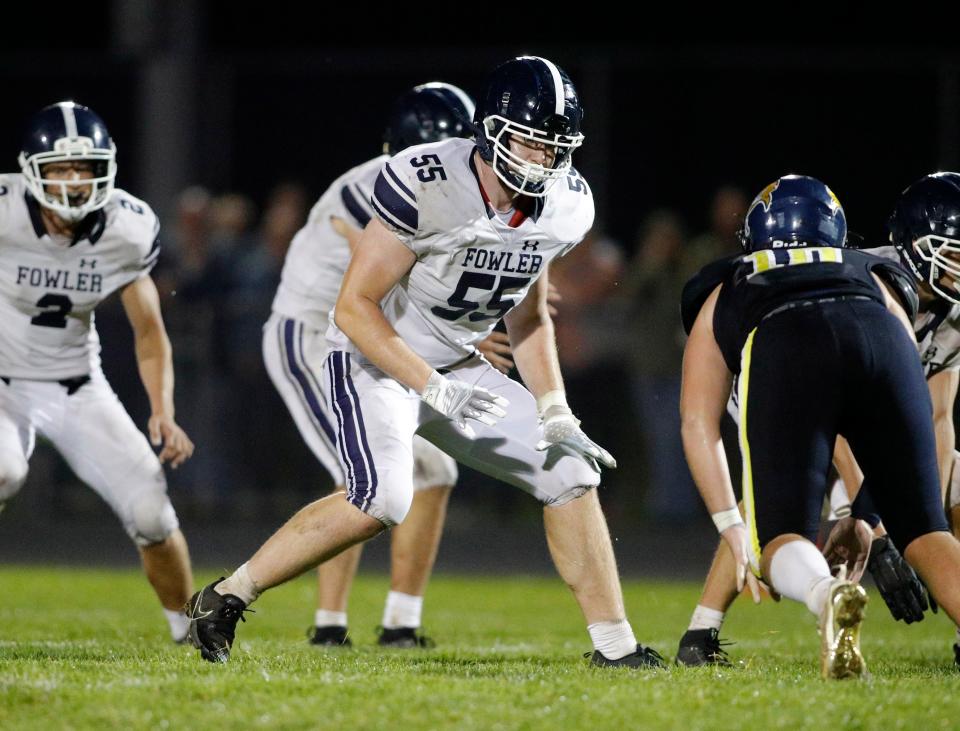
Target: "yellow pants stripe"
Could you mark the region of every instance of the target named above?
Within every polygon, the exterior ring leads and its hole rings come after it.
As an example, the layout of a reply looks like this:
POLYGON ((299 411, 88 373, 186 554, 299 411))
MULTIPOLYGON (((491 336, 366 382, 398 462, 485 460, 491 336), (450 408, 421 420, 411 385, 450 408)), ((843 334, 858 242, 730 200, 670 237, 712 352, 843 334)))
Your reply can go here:
POLYGON ((741 368, 738 381, 739 429, 739 439, 742 461, 742 490, 745 514, 750 543, 750 554, 751 567, 756 575, 760 577, 760 557, 761 553, 756 525, 756 518, 753 489, 752 465, 747 434, 747 408, 752 350, 756 327, 749 334, 741 354, 741 368))

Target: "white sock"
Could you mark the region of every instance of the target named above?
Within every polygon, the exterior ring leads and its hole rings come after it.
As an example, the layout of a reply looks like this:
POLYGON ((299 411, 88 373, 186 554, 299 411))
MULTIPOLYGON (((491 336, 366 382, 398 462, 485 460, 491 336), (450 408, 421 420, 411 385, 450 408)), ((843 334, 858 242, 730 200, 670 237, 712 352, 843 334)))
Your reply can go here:
POLYGON ((387 629, 394 629, 402 627, 420 628, 423 597, 390 591, 386 600, 382 622, 382 626, 387 629))
POLYGON ((315 627, 335 626, 347 627, 347 613, 320 609, 317 609, 315 615, 315 627))
POLYGON ((261 593, 249 575, 247 565, 247 563, 243 563, 231 576, 217 584, 213 589, 221 595, 232 594, 240 599, 248 606, 254 602, 261 593))
POLYGON ((594 648, 610 660, 618 660, 637 651, 637 642, 631 626, 627 619, 617 621, 599 622, 588 625, 588 629, 594 648))
POLYGON ((813 543, 805 540, 796 540, 783 545, 776 551, 770 565, 770 579, 772 588, 784 596, 806 604, 809 610, 818 617, 826 601, 833 578, 826 560, 813 543))
POLYGON ((163 612, 168 623, 172 639, 176 642, 181 642, 186 638, 189 627, 189 620, 186 616, 183 610, 169 610, 163 607, 163 612))
POLYGON ((688 630, 720 629, 725 616, 725 612, 717 610, 698 604, 691 618, 688 630))

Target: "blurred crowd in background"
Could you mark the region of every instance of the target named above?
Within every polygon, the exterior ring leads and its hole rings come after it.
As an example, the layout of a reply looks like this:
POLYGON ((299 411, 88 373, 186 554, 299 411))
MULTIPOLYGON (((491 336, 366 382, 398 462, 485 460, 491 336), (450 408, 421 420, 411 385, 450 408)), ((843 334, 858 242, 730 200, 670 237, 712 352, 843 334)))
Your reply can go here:
MULTIPOLYGON (((177 418, 198 445, 194 458, 169 477, 173 499, 182 517, 209 515, 280 520, 294 508, 331 490, 332 482, 306 448, 265 371, 261 351, 261 329, 268 317, 289 243, 306 218, 314 196, 297 182, 275 186, 261 207, 243 194, 215 194, 199 186, 187 188, 178 197, 174 220, 164 222, 161 260, 154 272, 174 350, 177 418)), ((679 317, 680 292, 685 282, 706 263, 738 250, 736 235, 748 203, 744 192, 730 185, 717 189, 704 218, 712 223, 707 231, 691 231, 672 210, 656 210, 641 220, 633 241, 615 241, 597 230, 551 268, 551 279, 561 296, 555 321, 559 353, 571 404, 592 435, 618 458, 619 468, 604 475, 603 500, 613 526, 650 519, 678 526, 703 519, 703 510, 682 455, 678 407, 684 336, 679 317)), ((115 297, 96 311, 106 374, 138 425, 145 424, 149 413, 133 357, 129 327, 115 297)), ((538 504, 520 491, 465 469, 454 500, 460 506, 509 516, 538 512, 538 504)), ((52 450, 41 447, 34 459, 32 475, 42 475, 63 511, 82 510, 95 497, 78 483, 52 450)))

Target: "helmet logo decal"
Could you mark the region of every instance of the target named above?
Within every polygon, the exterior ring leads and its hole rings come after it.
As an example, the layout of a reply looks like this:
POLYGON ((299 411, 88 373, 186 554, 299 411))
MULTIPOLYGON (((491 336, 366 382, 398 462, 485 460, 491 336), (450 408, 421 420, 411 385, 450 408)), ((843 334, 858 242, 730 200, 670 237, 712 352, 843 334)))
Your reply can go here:
POLYGON ((764 211, 769 211, 771 205, 773 192, 780 186, 780 180, 778 179, 764 188, 756 198, 750 208, 753 209, 758 203, 763 205, 764 211))
POLYGON ((500 102, 501 108, 502 113, 506 113, 508 108, 511 96, 511 92, 508 90, 503 92, 500 102))
POLYGON ((839 200, 832 190, 828 187, 825 188, 830 197, 833 202, 835 210, 841 208, 841 204, 840 204, 839 200))

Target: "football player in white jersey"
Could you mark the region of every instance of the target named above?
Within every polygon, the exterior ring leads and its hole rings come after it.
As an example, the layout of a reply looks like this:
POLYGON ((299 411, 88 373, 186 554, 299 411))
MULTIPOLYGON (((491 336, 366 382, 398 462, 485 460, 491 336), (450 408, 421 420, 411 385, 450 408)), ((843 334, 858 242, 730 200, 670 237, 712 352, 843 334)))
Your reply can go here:
POLYGON ((161 316, 158 294, 149 273, 158 258, 158 219, 146 203, 115 187, 116 149, 102 120, 89 108, 63 101, 42 110, 30 122, 19 159, 22 173, 0 175, 0 482, 0 508, 19 491, 25 480, 37 432, 47 438, 81 479, 109 504, 140 551, 145 572, 163 607, 174 641, 186 639, 187 623, 183 610, 192 582, 188 550, 168 495, 162 462, 175 468, 192 454, 193 444, 174 419, 172 353, 161 316), (102 373, 93 310, 117 289, 133 330, 139 371, 152 408, 148 428, 151 444, 161 448, 159 458, 125 411, 102 373))
POLYGON ((263 591, 404 520, 412 500, 412 438, 417 432, 463 463, 519 487, 543 502, 548 544, 557 568, 581 607, 594 648, 592 663, 643 668, 662 665, 659 654, 638 644, 626 615, 609 534, 596 494, 601 465, 614 467, 613 457, 585 435, 566 402, 547 305, 549 262, 575 246, 592 226, 594 211, 590 188, 570 164, 571 153, 581 144, 581 106, 572 82, 554 63, 538 57, 517 57, 493 71, 476 115, 476 142, 454 139, 409 148, 383 164, 370 201, 374 212, 346 272, 328 334, 329 352, 323 374, 337 424, 337 448, 346 478, 346 497, 328 497, 301 510, 229 578, 209 585, 191 598, 191 639, 208 661, 227 661, 241 613, 263 591), (494 369, 475 350, 502 317, 506 323, 515 362, 527 388, 494 369))
MULTIPOLYGON (((888 222, 891 246, 872 248, 870 252, 902 262, 917 279, 920 303, 914 328, 932 402, 937 455, 944 501, 954 535, 960 537, 960 471, 956 467, 955 434, 953 410, 960 373, 960 295, 955 285, 960 278, 960 173, 936 173, 922 178, 903 191, 888 222)), ((884 531, 869 503, 869 484, 854 503, 852 516, 843 519, 824 548, 832 559, 844 558, 830 549, 840 541, 840 531, 847 528, 848 543, 856 543, 851 530, 855 520, 866 519, 876 531, 869 554, 868 567, 881 594, 895 619, 909 623, 922 620, 929 603, 925 588, 884 531)), ((681 665, 729 664, 718 636, 725 614, 737 596, 731 555, 721 547, 713 560, 702 596, 679 646, 677 660, 681 665)), ((844 479, 834 489, 845 490, 845 482, 858 488, 863 478, 845 443, 840 444, 834 459, 844 479)), ((960 666, 960 628, 954 646, 955 662, 960 666)), ((836 505, 846 502, 842 496, 831 501, 836 505)))
MULTIPOLYGON (((417 86, 398 99, 391 112, 385 138, 383 154, 352 169, 335 180, 313 208, 307 223, 296 235, 287 254, 281 281, 264 334, 263 351, 268 373, 283 398, 308 446, 335 481, 335 492, 345 492, 345 482, 336 451, 336 417, 327 405, 322 389, 328 320, 350 258, 350 253, 373 214, 370 201, 378 174, 390 156, 412 145, 473 135, 474 103, 464 91, 450 84, 434 82, 417 86)), ((391 586, 385 605, 378 644, 393 647, 422 647, 431 643, 420 631, 423 596, 439 545, 448 499, 458 474, 456 462, 422 437, 413 437, 413 502, 405 521, 391 533, 391 586)), ((358 544, 318 567, 318 607, 309 642, 318 645, 351 645, 347 632, 347 601, 363 545, 358 544)), ((493 363, 501 353, 485 351, 493 363)), ((488 346, 504 345, 496 340, 488 346)))

